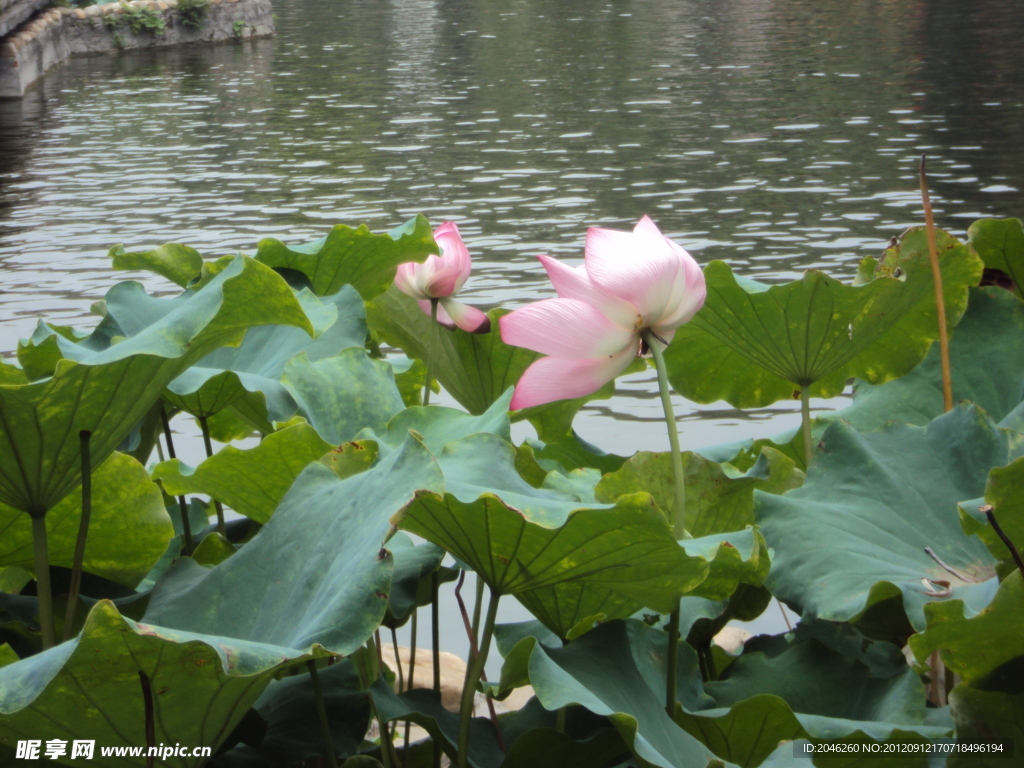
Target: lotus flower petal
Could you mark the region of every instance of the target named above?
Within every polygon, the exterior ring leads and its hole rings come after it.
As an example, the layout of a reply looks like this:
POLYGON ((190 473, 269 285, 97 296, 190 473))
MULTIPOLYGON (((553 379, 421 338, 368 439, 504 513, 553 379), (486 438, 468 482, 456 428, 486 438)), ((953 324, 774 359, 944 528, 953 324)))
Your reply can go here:
POLYGON ((516 386, 510 406, 514 410, 587 395, 592 393, 617 376, 628 367, 636 352, 630 345, 617 354, 608 357, 584 359, 569 359, 557 357, 545 357, 534 362, 523 374, 516 386))
POLYGON ((637 309, 629 302, 600 288, 590 279, 585 266, 569 267, 557 260, 541 254, 538 258, 544 267, 559 297, 581 300, 597 308, 610 319, 628 329, 635 328, 639 318, 637 309))
POLYGON ((591 227, 587 234, 584 266, 573 268, 547 256, 539 256, 560 298, 543 300, 513 312, 501 319, 501 336, 506 343, 551 355, 531 365, 517 384, 511 408, 516 409, 589 394, 622 372, 638 349, 641 335, 650 330, 667 345, 678 327, 692 318, 703 304, 707 293, 703 274, 693 257, 662 234, 653 221, 644 216, 630 233, 591 227))
POLYGON ((461 289, 470 275, 471 267, 471 258, 468 250, 461 238, 457 225, 453 222, 445 222, 433 231, 434 239, 440 247, 442 252, 440 257, 430 257, 438 259, 440 268, 448 275, 452 275, 452 282, 446 293, 434 293, 430 295, 437 298, 453 295, 461 289))
POLYGON ((416 267, 423 268, 424 265, 409 262, 400 264, 397 268, 395 279, 395 285, 399 290, 408 295, 419 300, 428 298, 421 291, 417 283, 417 276, 416 267))
POLYGON ((486 314, 476 308, 452 299, 442 299, 438 308, 438 321, 449 327, 453 325, 469 333, 487 333, 490 329, 490 321, 486 314))
POLYGON ((588 230, 585 249, 586 269, 591 280, 600 288, 630 302, 641 314, 644 325, 657 326, 664 317, 676 314, 677 305, 672 302, 686 289, 685 261, 693 259, 680 248, 664 237, 646 215, 631 233, 595 228, 588 230))
POLYGON ((619 354, 624 349, 635 347, 636 334, 614 323, 595 307, 578 299, 553 298, 540 301, 514 311, 500 319, 502 339, 508 344, 567 359, 603 358, 619 354))
POLYGON ((457 327, 472 333, 484 333, 490 330, 490 321, 484 313, 474 308, 451 299, 462 287, 470 275, 471 259, 469 252, 462 240, 457 225, 453 222, 445 222, 433 231, 433 235, 442 252, 440 256, 431 255, 421 264, 409 262, 398 266, 394 284, 399 290, 415 299, 426 314, 431 314, 431 300, 440 300, 437 313, 437 321, 449 328, 457 327))

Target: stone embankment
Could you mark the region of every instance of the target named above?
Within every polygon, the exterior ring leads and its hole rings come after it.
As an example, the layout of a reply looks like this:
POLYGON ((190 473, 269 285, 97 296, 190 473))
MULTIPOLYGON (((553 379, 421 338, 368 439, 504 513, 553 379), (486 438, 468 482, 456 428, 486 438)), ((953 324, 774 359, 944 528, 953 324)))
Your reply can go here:
MULTIPOLYGON (((195 43, 209 43, 270 36, 275 31, 270 0, 209 0, 197 10, 194 2, 184 14, 177 0, 138 0, 80 8, 54 8, 38 13, 14 28, 0 40, 0 98, 21 98, 28 87, 53 67, 65 62, 72 55, 86 53, 106 53, 123 50, 195 43)), ((12 9, 14 1, 3 3, 4 15, 12 9)))

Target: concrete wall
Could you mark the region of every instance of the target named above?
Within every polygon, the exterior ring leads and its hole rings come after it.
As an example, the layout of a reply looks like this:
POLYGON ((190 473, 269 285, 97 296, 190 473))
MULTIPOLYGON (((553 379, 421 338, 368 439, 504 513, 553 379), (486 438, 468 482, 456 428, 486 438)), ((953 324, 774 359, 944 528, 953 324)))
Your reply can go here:
POLYGON ((64 62, 73 54, 108 52, 137 48, 223 41, 273 35, 274 29, 270 0, 210 0, 199 27, 185 25, 177 10, 177 0, 138 0, 126 6, 153 10, 163 18, 165 27, 161 34, 146 31, 132 32, 124 17, 125 9, 118 3, 79 9, 51 9, 23 25, 0 42, 0 98, 21 98, 28 87, 54 66, 64 62))

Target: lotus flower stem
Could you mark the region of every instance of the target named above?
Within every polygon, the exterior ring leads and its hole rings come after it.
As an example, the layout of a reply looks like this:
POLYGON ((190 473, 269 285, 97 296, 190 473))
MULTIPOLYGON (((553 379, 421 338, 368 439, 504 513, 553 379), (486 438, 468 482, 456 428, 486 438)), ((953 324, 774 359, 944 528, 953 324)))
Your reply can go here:
POLYGON ((405 683, 405 679, 403 671, 403 666, 400 657, 396 631, 394 627, 390 627, 390 631, 393 650, 395 658, 397 678, 398 678, 399 691, 407 690, 405 683))
MULTIPOLYGON (((678 540, 685 532, 683 523, 685 510, 685 479, 680 451, 678 433, 667 375, 667 371, 660 342, 651 330, 643 332, 643 338, 652 352, 655 362, 663 411, 668 431, 675 485, 675 507, 670 518, 671 530, 678 540)), ((680 615, 678 605, 670 615, 669 624, 668 653, 666 679, 666 710, 670 718, 674 717, 675 711, 680 615)))
MULTIPOLYGON (((180 495, 178 498, 184 541, 184 554, 189 556, 193 552, 194 546, 188 510, 188 506, 184 495, 180 495)), ((160 411, 162 426, 169 457, 173 460, 176 456, 168 417, 163 404, 160 404, 160 411)))
POLYGON ((953 400, 947 324, 942 283, 942 277, 938 257, 933 213, 928 191, 925 167, 926 155, 922 154, 919 169, 920 186, 925 217, 928 246, 935 293, 943 387, 944 410, 947 412, 953 408, 953 400))
POLYGON ((476 592, 471 631, 471 640, 474 644, 479 637, 480 625, 484 596, 484 582, 477 573, 476 578, 476 592))
MULTIPOLYGON (((479 653, 478 636, 477 628, 472 625, 464 602, 461 596, 461 589, 464 583, 466 571, 462 571, 455 589, 455 595, 463 620, 470 644, 470 659, 475 659, 479 653)), ((504 750, 503 736, 491 696, 487 694, 487 704, 491 720, 496 730, 499 747, 504 750)), ((482 601, 482 587, 483 581, 477 576, 476 582, 478 595, 476 609, 480 608, 482 601)), ((486 677, 481 673, 481 679, 486 681, 486 677)), ((474 620, 479 619, 478 614, 474 620)))
MULTIPOLYGON (((423 406, 425 407, 429 405, 431 390, 431 379, 432 379, 430 354, 428 354, 425 361, 426 373, 423 397, 423 406)), ((430 299, 432 325, 431 326, 431 333, 437 333, 436 329, 439 299, 434 298, 430 299)))
POLYGON ((713 681, 717 679, 717 671, 713 656, 711 639, 696 646, 699 664, 704 682, 713 681))
POLYGON ((568 705, 566 705, 559 708, 556 713, 556 732, 564 734, 566 730, 567 711, 568 705))
POLYGON ((321 732, 327 757, 327 762, 330 768, 338 768, 335 750, 332 739, 322 691, 319 680, 315 660, 308 660, 307 665, 315 699, 321 732))
MULTIPOLYGON (((203 437, 205 450, 208 458, 213 456, 212 444, 208 425, 206 417, 200 416, 199 419, 203 437)), ((213 499, 217 517, 217 529, 219 534, 226 538, 227 536, 223 507, 219 500, 213 499)))
POLYGON ((138 670, 144 705, 144 715, 147 755, 145 764, 146 768, 154 768, 156 741, 155 734, 155 716, 151 682, 149 677, 144 671, 138 670))
MULTIPOLYGON (((440 700, 441 694, 439 627, 440 623, 439 610, 439 587, 440 581, 438 572, 435 570, 431 577, 431 614, 432 622, 431 631, 433 675, 433 688, 440 700)), ((433 745, 433 762, 434 768, 441 768, 441 750, 439 742, 435 739, 433 745)))
POLYGON ((1002 541, 1009 551, 1019 571, 1024 575, 1024 560, 1021 555, 1020 552, 1009 537, 1000 526, 995 517, 992 506, 988 505, 982 508, 992 528, 1002 541))
POLYGON ((685 509, 685 481, 674 410, 671 399, 671 392, 667 376, 667 371, 660 342, 654 336, 653 332, 645 331, 643 336, 654 357, 662 405, 668 431, 675 485, 675 506, 669 521, 674 534, 678 539, 682 532, 685 509))
POLYGON ((467 768, 469 757, 470 726, 477 683, 481 678, 486 662, 495 624, 500 594, 492 588, 478 653, 471 660, 464 683, 460 707, 460 724, 457 763, 458 768, 467 768))
MULTIPOLYGON (((401 764, 393 739, 393 733, 387 722, 380 716, 379 711, 375 709, 379 728, 381 743, 382 762, 385 768, 392 768, 396 766, 400 768, 401 764)), ((382 646, 379 627, 374 633, 374 642, 379 666, 383 667, 382 646)))
POLYGON ((791 632, 793 628, 790 620, 784 606, 778 598, 774 598, 779 608, 783 618, 789 632, 791 632))
MULTIPOLYGON (((414 681, 417 647, 418 611, 414 610, 411 615, 410 628, 410 653, 407 690, 412 690, 414 686, 414 681)), ((408 753, 410 738, 411 720, 406 720, 404 734, 404 751, 406 762, 409 757, 408 753)))
POLYGON ((803 437, 805 460, 805 466, 809 467, 812 459, 813 451, 813 445, 811 425, 810 404, 810 392, 809 385, 801 385, 801 429, 803 437))
POLYGON ((82 505, 79 529, 75 549, 64 624, 63 639, 67 640, 71 638, 75 621, 78 597, 79 596, 85 551, 91 514, 91 481, 92 467, 90 447, 91 432, 83 429, 80 434, 82 487, 82 505))
POLYGON ((55 632, 52 590, 48 559, 47 536, 45 517, 45 512, 30 512, 32 523, 35 575, 37 586, 37 592, 43 651, 55 645, 55 632))

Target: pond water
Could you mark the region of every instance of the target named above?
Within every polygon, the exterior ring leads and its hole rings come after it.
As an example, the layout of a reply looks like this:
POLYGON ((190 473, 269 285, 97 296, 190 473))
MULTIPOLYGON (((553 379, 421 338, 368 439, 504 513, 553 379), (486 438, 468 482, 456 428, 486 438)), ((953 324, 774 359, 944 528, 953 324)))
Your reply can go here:
MULTIPOLYGON (((134 250, 168 241, 188 242, 210 256, 252 248, 266 234, 296 243, 314 239, 339 222, 387 230, 420 211, 434 221, 457 220, 476 262, 465 296, 480 306, 512 306, 552 294, 536 253, 579 260, 587 226, 627 228, 645 212, 702 262, 725 258, 741 271, 767 281, 792 279, 809 267, 848 277, 860 257, 878 252, 890 237, 921 220, 916 174, 919 155, 926 152, 938 224, 961 234, 977 216, 1021 216, 1024 181, 1024 45, 1024 13, 1018 0, 771 1, 507 0, 291 0, 276 4, 278 36, 268 40, 75 59, 46 77, 22 102, 0 103, 0 352, 9 352, 42 315, 55 322, 89 324, 88 306, 122 275, 108 270, 107 248, 119 242, 134 250)), ((577 423, 583 436, 614 452, 668 448, 652 374, 621 380, 616 398, 586 408, 577 423)), ((723 404, 698 407, 678 401, 685 448, 774 433, 797 423, 795 403, 743 414, 723 404)), ((198 442, 184 453, 198 459, 198 442)), ((154 290, 167 285, 145 276, 154 290)))

